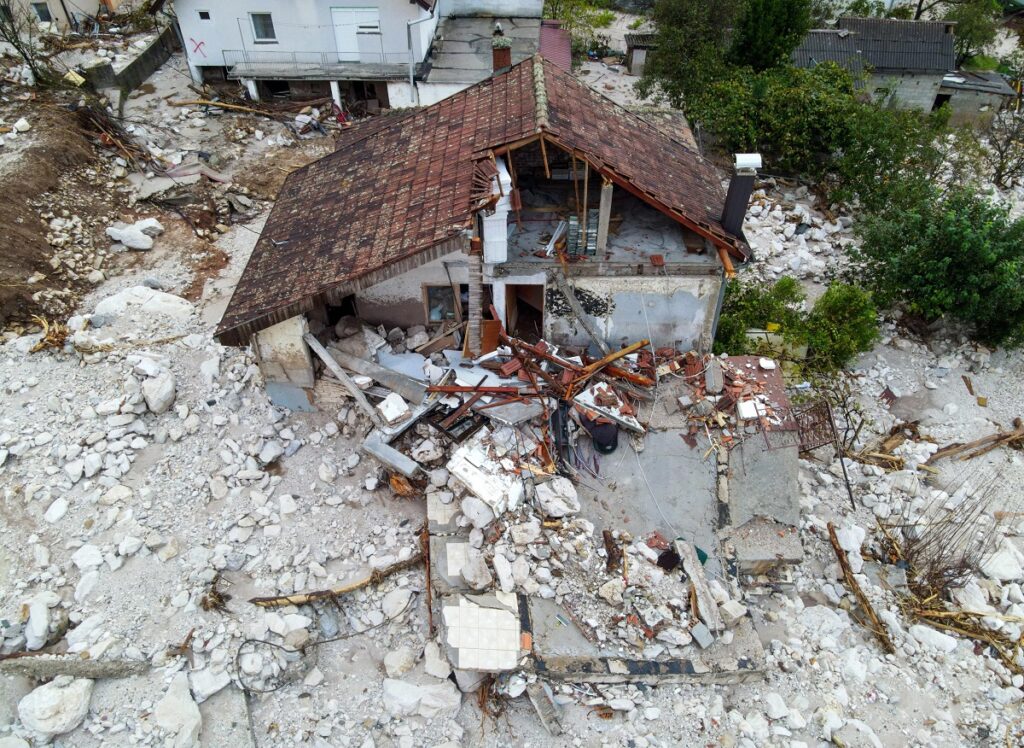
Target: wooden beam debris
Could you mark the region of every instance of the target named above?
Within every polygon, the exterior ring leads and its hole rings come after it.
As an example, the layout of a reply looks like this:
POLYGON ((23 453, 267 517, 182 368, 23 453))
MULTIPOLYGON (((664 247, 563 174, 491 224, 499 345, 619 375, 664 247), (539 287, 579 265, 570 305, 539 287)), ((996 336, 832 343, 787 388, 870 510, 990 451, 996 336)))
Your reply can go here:
POLYGON ((870 622, 870 629, 887 653, 895 654, 896 650, 890 638, 886 629, 874 611, 873 607, 854 576, 847 557, 838 540, 833 522, 828 522, 828 529, 830 542, 836 554, 847 585, 857 600, 870 622))
POLYGON ((387 427, 379 413, 369 402, 365 395, 339 364, 334 359, 324 346, 311 333, 304 333, 303 338, 308 345, 324 363, 331 372, 352 395, 359 407, 369 416, 371 420, 379 429, 386 430, 387 427))
POLYGON ((366 576, 352 582, 333 588, 289 595, 250 598, 249 602, 260 607, 277 607, 289 605, 302 605, 317 600, 337 597, 364 587, 377 584, 394 573, 416 566, 423 561, 423 553, 417 552, 409 558, 384 568, 374 570, 366 576))
POLYGON ((926 464, 931 464, 943 458, 960 456, 961 461, 980 456, 1001 446, 1010 446, 1018 448, 1024 446, 1024 421, 1018 416, 1013 422, 1014 430, 1007 432, 998 432, 967 443, 954 443, 940 449, 933 454, 926 464))

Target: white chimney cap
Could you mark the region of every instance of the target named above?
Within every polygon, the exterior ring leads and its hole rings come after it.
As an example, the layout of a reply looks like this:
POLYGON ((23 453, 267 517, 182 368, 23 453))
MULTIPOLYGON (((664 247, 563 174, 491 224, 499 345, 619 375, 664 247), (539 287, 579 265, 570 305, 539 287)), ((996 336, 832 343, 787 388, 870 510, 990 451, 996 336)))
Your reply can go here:
POLYGON ((735 155, 735 169, 739 170, 748 169, 758 169, 762 167, 762 156, 758 153, 739 153, 735 155))

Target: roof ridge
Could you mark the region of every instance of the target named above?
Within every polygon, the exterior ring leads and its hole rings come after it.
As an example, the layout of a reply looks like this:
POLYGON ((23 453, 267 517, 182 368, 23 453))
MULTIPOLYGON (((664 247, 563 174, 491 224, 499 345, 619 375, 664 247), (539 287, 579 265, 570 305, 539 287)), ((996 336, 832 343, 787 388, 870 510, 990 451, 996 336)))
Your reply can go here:
POLYGON ((536 121, 538 129, 545 129, 549 126, 548 105, 548 98, 545 84, 543 58, 537 53, 533 58, 533 83, 535 103, 535 111, 536 121))

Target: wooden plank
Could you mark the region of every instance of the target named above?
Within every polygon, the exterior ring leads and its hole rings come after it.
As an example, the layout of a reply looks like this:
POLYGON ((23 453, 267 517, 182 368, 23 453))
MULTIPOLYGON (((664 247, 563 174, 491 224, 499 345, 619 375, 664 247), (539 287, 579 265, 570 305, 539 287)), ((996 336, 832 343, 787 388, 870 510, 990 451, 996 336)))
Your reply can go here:
POLYGON ((376 426, 382 429, 386 427, 380 414, 369 402, 364 394, 344 370, 312 334, 307 333, 302 336, 308 345, 324 363, 334 376, 343 384, 353 397, 360 408, 366 412, 376 426))
POLYGON ((702 566, 692 544, 677 540, 674 544, 676 551, 679 555, 683 569, 690 581, 694 592, 698 615, 711 632, 719 632, 724 630, 725 626, 709 586, 702 566))

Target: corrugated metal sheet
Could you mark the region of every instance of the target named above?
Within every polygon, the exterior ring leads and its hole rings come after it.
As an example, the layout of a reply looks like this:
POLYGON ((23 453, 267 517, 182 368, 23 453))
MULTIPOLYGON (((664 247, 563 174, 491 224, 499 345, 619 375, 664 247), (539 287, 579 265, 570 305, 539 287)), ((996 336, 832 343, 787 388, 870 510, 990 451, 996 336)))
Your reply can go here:
POLYGON ((802 68, 810 68, 825 62, 833 62, 851 72, 855 77, 859 77, 864 70, 863 58, 857 45, 858 34, 845 30, 823 29, 819 30, 811 30, 801 43, 792 53, 791 60, 794 66, 802 68))
POLYGON ((864 59, 875 71, 916 73, 939 72, 948 72, 955 69, 955 64, 953 24, 943 21, 918 21, 844 17, 838 20, 838 28, 857 33, 857 46, 864 59))

